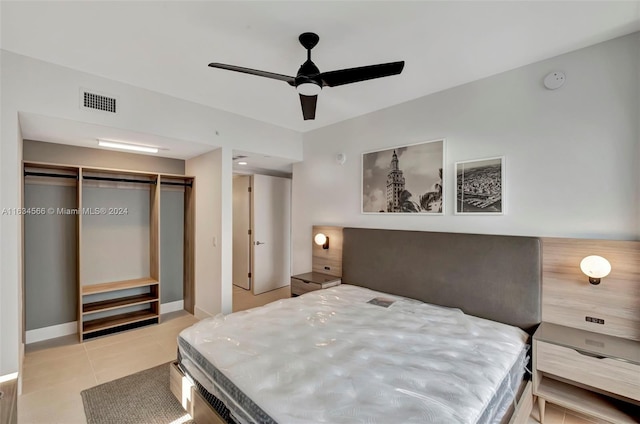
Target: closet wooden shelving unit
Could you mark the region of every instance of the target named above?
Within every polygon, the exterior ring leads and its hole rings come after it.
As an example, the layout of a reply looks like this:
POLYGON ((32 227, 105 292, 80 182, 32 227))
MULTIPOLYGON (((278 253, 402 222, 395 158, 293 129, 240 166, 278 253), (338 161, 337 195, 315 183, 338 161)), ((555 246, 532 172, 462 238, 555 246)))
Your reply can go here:
POLYGON ((162 185, 177 186, 184 189, 183 292, 184 309, 193 313, 194 301, 193 294, 194 258, 194 178, 187 176, 90 167, 31 162, 24 161, 24 177, 44 179, 55 177, 76 179, 77 189, 77 254, 78 308, 77 312, 78 332, 80 341, 95 337, 145 325, 159 323, 160 319, 161 282, 160 271, 160 198, 162 185), (83 215, 94 212, 83 207, 83 186, 119 188, 129 188, 141 184, 148 185, 150 194, 149 205, 149 274, 135 279, 87 284, 81 272, 83 215))
POLYGON ((133 295, 117 295, 106 300, 87 302, 83 300, 80 305, 82 309, 81 330, 83 339, 90 337, 94 333, 140 322, 152 321, 148 323, 159 323, 160 309, 160 288, 159 281, 151 278, 142 278, 138 279, 112 282, 83 286, 81 288, 81 295, 83 299, 92 295, 123 291, 135 288, 148 288, 148 293, 133 295), (101 318, 91 319, 91 314, 116 310, 137 305, 148 305, 147 309, 137 311, 120 313, 101 318))

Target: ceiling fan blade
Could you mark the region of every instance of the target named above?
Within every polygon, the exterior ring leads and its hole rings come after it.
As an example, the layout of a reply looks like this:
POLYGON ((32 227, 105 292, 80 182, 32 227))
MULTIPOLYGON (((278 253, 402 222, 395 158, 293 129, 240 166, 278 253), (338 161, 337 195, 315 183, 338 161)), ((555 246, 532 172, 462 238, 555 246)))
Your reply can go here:
POLYGON ((318 77, 322 80, 323 86, 327 86, 331 87, 378 78, 383 77, 400 74, 402 72, 404 65, 404 61, 395 62, 345 69, 321 73, 318 77))
POLYGON ((311 120, 315 119, 316 108, 317 100, 318 95, 310 96, 306 96, 301 94, 299 95, 301 103, 303 116, 304 120, 311 120))
POLYGON ((207 66, 217 68, 239 72, 269 78, 283 81, 287 82, 290 86, 295 86, 295 77, 280 74, 264 71, 241 67, 237 66, 218 63, 211 63, 207 66))

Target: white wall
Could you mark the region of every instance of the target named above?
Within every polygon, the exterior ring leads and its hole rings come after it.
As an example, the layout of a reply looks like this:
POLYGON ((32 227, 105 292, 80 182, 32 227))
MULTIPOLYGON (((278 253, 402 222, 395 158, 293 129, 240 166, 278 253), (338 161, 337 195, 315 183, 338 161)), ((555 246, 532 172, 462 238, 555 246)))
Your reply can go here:
MULTIPOLYGON (((231 313, 231 288, 232 282, 230 249, 232 237, 227 231, 225 227, 231 227, 231 219, 223 216, 223 211, 230 208, 223 205, 223 181, 224 162, 229 163, 228 178, 232 178, 231 169, 231 155, 220 149, 186 160, 186 175, 195 176, 195 315, 199 318, 213 316, 220 312, 231 313)), ((232 205, 231 195, 226 205, 232 205)))
POLYGON ((293 230, 294 274, 311 270, 311 225, 318 224, 379 228, 500 234, 620 239, 636 239, 640 237, 639 131, 637 123, 639 115, 640 32, 424 97, 390 108, 304 134, 304 162, 293 165, 293 230), (367 151, 437 139, 445 137, 445 216, 361 215, 361 154, 367 151), (454 162, 501 155, 506 156, 506 214, 502 216, 454 216, 454 162), (566 85, 555 91, 546 90, 541 82, 548 72, 557 70, 566 72, 566 85), (339 152, 347 154, 347 162, 341 166, 334 159, 339 152))
MULTIPOLYGON (((23 346, 20 341, 23 323, 22 318, 22 293, 19 282, 22 278, 22 268, 21 264, 22 252, 20 225, 20 217, 13 214, 1 214, 0 219, 0 371, 0 376, 17 372, 23 346)), ((0 85, 2 85, 1 108, 2 124, 0 129, 2 137, 0 141, 0 210, 20 207, 22 200, 22 191, 18 189, 22 181, 20 164, 22 148, 22 138, 18 123, 17 112, 6 107, 10 93, 10 89, 5 82, 4 72, 0 77, 0 85)))
MULTIPOLYGON (((301 136, 296 132, 168 96, 1 50, 0 55, 2 122, 0 136, 0 166, 2 177, 0 184, 0 208, 20 207, 22 138, 19 134, 18 112, 23 112, 102 125, 205 144, 213 148, 222 147, 221 179, 220 194, 221 219, 228 223, 220 233, 223 239, 228 231, 229 247, 231 214, 225 205, 231 205, 231 150, 235 149, 297 160, 302 160, 301 136), (118 97, 120 110, 116 115, 84 110, 79 107, 79 91, 83 87, 118 97)), ((18 371, 21 334, 21 259, 20 220, 14 216, 1 216, 0 279, 0 375, 18 371)), ((226 272, 230 281, 230 272, 223 263, 212 278, 223 278, 226 272)), ((231 283, 227 289, 222 289, 223 298, 230 297, 231 283)), ((227 306, 223 301, 222 310, 227 306)))

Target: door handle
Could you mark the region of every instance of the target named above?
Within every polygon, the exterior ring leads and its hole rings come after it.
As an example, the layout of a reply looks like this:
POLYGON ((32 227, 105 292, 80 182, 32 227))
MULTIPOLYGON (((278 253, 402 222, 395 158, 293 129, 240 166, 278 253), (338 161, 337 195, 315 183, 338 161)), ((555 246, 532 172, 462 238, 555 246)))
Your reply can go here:
POLYGON ((255 244, 256 245, 266 244, 265 243, 265 242, 256 241, 255 244))

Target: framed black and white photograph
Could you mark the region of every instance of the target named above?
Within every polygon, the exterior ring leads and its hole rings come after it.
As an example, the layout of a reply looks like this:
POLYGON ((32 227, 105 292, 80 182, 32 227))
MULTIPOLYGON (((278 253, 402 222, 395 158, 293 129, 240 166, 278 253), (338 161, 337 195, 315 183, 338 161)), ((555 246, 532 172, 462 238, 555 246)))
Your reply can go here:
POLYGON ((504 156, 484 159, 456 162, 455 166, 456 178, 456 200, 455 213, 474 215, 482 214, 491 215, 502 215, 504 211, 504 179, 505 171, 504 156))
POLYGON ((444 145, 444 139, 397 147, 362 154, 362 213, 386 213, 442 215, 444 202, 443 183, 444 145))

